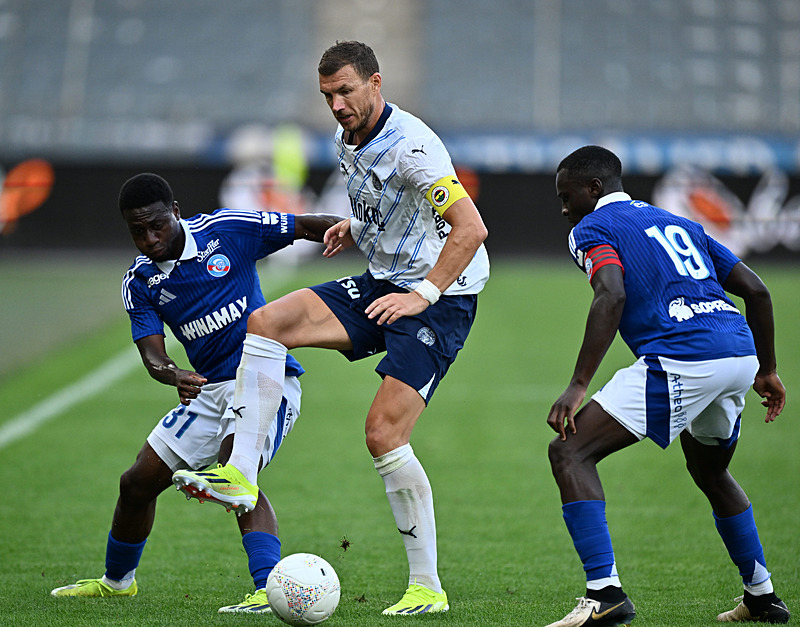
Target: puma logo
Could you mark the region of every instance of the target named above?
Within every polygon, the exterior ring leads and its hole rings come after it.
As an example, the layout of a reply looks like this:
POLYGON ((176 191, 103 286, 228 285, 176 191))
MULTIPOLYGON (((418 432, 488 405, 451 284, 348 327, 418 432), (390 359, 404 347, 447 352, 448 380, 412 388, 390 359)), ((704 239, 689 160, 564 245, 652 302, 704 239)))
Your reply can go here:
POLYGON ((416 525, 411 528, 411 529, 407 531, 403 531, 402 529, 398 528, 399 532, 404 535, 408 535, 414 538, 418 537, 413 533, 416 528, 416 525))

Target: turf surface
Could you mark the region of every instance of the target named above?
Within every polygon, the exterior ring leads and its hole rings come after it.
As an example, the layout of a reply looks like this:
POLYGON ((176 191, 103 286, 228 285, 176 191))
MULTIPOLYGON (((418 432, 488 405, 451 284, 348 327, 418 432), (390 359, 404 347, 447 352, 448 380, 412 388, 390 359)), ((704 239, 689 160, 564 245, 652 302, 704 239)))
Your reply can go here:
MULTIPOLYGON (((545 423, 546 411, 568 381, 578 349, 591 290, 571 264, 530 260, 494 263, 493 276, 480 299, 478 319, 466 346, 415 429, 412 443, 433 484, 439 534, 440 573, 452 605, 449 613, 412 619, 380 616, 380 610, 398 599, 407 582, 404 553, 378 478, 363 442, 363 419, 379 381, 373 359, 351 365, 335 352, 307 349, 295 353, 306 368, 302 417, 271 467, 259 476, 279 515, 284 553, 317 552, 334 565, 342 583, 342 599, 328 625, 393 625, 401 621, 463 625, 543 625, 564 616, 583 592, 583 574, 562 520, 557 491, 545 456, 551 433, 545 423)), ((172 490, 161 496, 155 525, 137 573, 141 593, 133 599, 53 599, 51 588, 102 574, 105 545, 121 472, 129 466, 154 423, 177 403, 175 391, 150 379, 143 368, 134 364, 129 373, 76 403, 27 436, 1 445, 8 471, 0 511, 0 625, 184 625, 281 624, 272 616, 217 615, 216 608, 242 600, 252 585, 233 516, 216 505, 188 503, 172 490)), ((678 445, 664 451, 647 441, 614 455, 599 466, 608 501, 608 515, 621 577, 639 612, 634 625, 714 625, 716 613, 732 608, 742 586, 715 530, 710 509, 686 473, 678 445)), ((799 332, 795 322, 797 271, 794 267, 756 267, 771 287, 777 315, 779 371, 790 393, 787 409, 775 424, 766 425, 755 393, 749 394, 741 441, 731 469, 753 501, 759 531, 777 590, 792 610, 800 611, 799 458, 800 433, 795 424, 794 395, 800 387, 799 332)), ((125 314, 117 313, 27 366, 7 371, 0 383, 0 427, 95 370, 120 351, 132 351, 125 314)), ((355 270, 327 264, 309 266, 290 281, 264 282, 268 298, 355 270)), ((595 380, 592 391, 632 358, 617 340, 595 380)))

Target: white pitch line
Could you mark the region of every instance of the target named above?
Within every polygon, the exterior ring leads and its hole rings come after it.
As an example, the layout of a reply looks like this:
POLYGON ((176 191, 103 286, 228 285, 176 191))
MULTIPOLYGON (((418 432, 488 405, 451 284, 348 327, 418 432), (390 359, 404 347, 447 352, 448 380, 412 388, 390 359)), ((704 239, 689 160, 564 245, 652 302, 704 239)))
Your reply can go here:
MULTIPOLYGON (((124 350, 78 381, 50 396, 33 407, 0 426, 0 450, 35 431, 40 426, 62 414, 76 404, 104 390, 142 363, 136 348, 124 350)), ((267 284, 274 289, 286 282, 292 273, 284 270, 280 273, 280 278, 276 278, 276 270, 268 267, 266 272, 260 272, 262 285, 267 284)), ((179 344, 169 331, 166 337, 166 347, 168 352, 179 344)))
POLYGON ((0 450, 5 447, 30 434, 43 424, 65 412, 73 406, 104 390, 131 371, 141 363, 138 352, 134 349, 126 349, 77 381, 47 398, 23 413, 18 415, 0 427, 0 450))

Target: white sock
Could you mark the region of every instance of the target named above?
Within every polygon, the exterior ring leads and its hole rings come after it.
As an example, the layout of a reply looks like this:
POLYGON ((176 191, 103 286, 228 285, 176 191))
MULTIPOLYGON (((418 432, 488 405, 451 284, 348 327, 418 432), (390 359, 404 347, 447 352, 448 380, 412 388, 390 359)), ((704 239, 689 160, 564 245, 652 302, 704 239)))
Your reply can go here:
POLYGON ((228 462, 240 471, 250 483, 256 485, 260 459, 271 424, 282 402, 287 348, 276 341, 253 334, 248 333, 244 341, 242 358, 237 371, 233 407, 237 411, 234 442, 231 456, 228 462))
POLYGON ((761 583, 754 585, 749 585, 745 584, 744 589, 752 595, 759 596, 772 593, 774 590, 770 577, 767 580, 761 583))
POLYGON ((101 580, 106 585, 115 590, 120 591, 128 589, 133 584, 135 573, 135 569, 128 572, 121 581, 111 579, 104 575, 101 580))
POLYGON ((387 495, 398 529, 402 535, 409 564, 409 585, 416 584, 426 587, 438 593, 442 592, 437 570, 436 530, 431 486, 422 466, 414 454, 410 444, 406 444, 377 458, 373 459, 376 469, 384 480, 387 495))

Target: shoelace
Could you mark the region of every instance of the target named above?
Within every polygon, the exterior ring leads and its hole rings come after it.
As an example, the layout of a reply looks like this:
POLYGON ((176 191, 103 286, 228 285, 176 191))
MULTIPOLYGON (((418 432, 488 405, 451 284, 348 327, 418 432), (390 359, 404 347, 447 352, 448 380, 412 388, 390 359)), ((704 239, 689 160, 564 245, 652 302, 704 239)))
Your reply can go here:
POLYGON ((575 607, 572 611, 567 617, 579 615, 582 610, 590 606, 590 600, 584 597, 576 598, 579 602, 577 607, 575 607))

